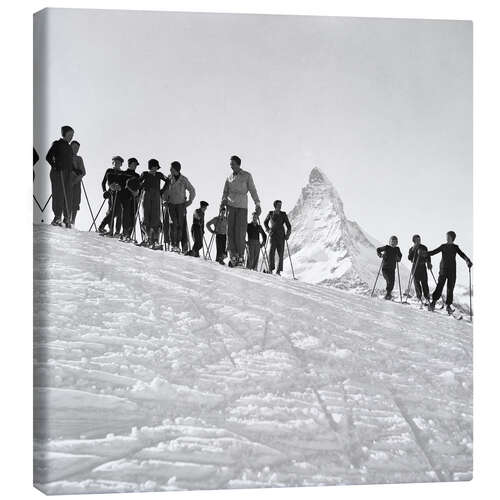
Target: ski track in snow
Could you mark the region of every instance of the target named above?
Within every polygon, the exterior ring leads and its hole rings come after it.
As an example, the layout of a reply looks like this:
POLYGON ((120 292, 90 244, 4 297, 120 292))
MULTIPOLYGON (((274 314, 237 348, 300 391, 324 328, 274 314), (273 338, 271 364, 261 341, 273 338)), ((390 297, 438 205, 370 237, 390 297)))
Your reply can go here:
POLYGON ((467 480, 472 477, 472 326, 467 322, 376 299, 245 270, 231 270, 216 263, 140 248, 88 233, 34 225, 35 253, 34 281, 35 287, 34 347, 35 377, 35 484, 46 493, 61 493, 169 490, 467 480))

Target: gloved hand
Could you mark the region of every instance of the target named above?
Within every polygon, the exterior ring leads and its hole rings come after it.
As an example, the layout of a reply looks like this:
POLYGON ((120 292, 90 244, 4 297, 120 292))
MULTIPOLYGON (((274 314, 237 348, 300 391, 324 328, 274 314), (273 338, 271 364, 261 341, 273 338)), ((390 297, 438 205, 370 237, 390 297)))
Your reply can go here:
POLYGON ((431 263, 428 263, 427 266, 429 270, 432 270, 433 267, 431 263))
POLYGON ((258 217, 260 216, 262 211, 260 205, 261 204, 257 205, 256 205, 255 209, 255 213, 257 216, 258 217))
POLYGON ((108 191, 104 191, 106 192, 103 192, 103 198, 105 199, 109 199, 110 197, 110 193, 108 191))
POLYGON ((381 258, 382 258, 382 256, 381 252, 377 252, 378 257, 381 258))
POLYGON ((470 259, 467 261, 467 265, 469 269, 471 268, 473 264, 471 260, 470 259))

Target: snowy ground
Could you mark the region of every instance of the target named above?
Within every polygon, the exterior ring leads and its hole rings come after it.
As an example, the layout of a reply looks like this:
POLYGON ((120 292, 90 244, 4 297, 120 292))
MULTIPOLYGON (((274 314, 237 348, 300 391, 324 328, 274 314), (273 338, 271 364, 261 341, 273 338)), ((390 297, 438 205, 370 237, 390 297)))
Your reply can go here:
POLYGON ((88 233, 35 225, 35 321, 34 336, 35 382, 35 483, 46 493, 104 492, 464 480, 472 477, 472 328, 469 323, 414 308, 244 270, 231 270, 213 263, 136 247, 88 233))

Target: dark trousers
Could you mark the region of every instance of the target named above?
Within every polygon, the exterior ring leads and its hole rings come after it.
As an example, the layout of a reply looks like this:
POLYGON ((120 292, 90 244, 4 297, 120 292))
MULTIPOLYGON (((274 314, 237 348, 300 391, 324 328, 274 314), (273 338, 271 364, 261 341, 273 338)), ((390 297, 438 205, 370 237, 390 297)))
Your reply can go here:
POLYGON ((72 190, 71 181, 71 170, 65 170, 59 171, 53 168, 50 170, 50 177, 52 193, 52 208, 55 218, 60 220, 62 215, 64 214, 64 221, 69 223, 71 219, 72 200, 71 199, 72 190))
POLYGON ((453 305, 453 296, 454 288, 456 281, 456 270, 453 269, 449 270, 444 269, 440 271, 436 288, 432 296, 432 301, 435 302, 441 297, 445 284, 447 284, 447 288, 446 305, 453 305))
POLYGON ((186 206, 185 202, 180 204, 169 204, 169 213, 172 224, 171 231, 171 242, 173 246, 178 246, 182 241, 182 236, 184 223, 186 216, 186 206))
POLYGON ((259 257, 261 247, 259 239, 248 239, 248 248, 247 263, 246 267, 249 269, 256 270, 258 269, 259 257))
POLYGON ((280 272, 283 270, 283 261, 285 242, 284 238, 275 238, 271 237, 270 247, 269 254, 269 268, 272 272, 275 268, 275 254, 277 250, 279 259, 277 271, 280 272))
POLYGON ((198 257, 199 257, 199 250, 202 249, 203 245, 203 230, 201 226, 193 224, 191 230, 192 235, 194 241, 192 251, 193 256, 198 257))
POLYGON ((104 228, 108 224, 109 229, 112 234, 116 234, 120 233, 122 224, 122 208, 119 202, 117 192, 112 192, 108 200, 108 210, 105 216, 100 225, 100 228, 104 228))
POLYGON ((182 252, 185 253, 189 250, 190 242, 189 243, 189 238, 187 226, 187 220, 188 219, 184 218, 184 222, 182 230, 182 252))
POLYGON ((231 258, 243 258, 245 250, 245 242, 247 225, 248 209, 243 208, 228 206, 228 225, 227 229, 228 247, 231 258))
POLYGON ((71 210, 72 214, 72 224, 75 221, 77 212, 80 210, 81 194, 81 181, 78 181, 72 185, 71 192, 71 198, 72 206, 71 210))
POLYGON ((227 238, 225 234, 216 234, 215 238, 216 240, 216 248, 217 252, 216 257, 216 261, 220 262, 223 261, 226 255, 226 250, 227 238))
POLYGON ((147 234, 152 240, 157 241, 159 236, 159 230, 161 225, 160 212, 160 192, 159 191, 146 191, 143 200, 143 209, 144 217, 143 222, 147 234))
POLYGON ((427 299, 429 299, 429 291, 427 271, 425 267, 418 267, 414 274, 414 283, 415 287, 416 295, 419 300, 422 298, 422 294, 427 299))
POLYGON ((386 290, 387 294, 389 294, 393 292, 395 281, 395 269, 393 268, 383 268, 382 270, 382 274, 386 282, 386 290))
POLYGON ((123 235, 129 237, 130 237, 132 232, 135 218, 135 212, 137 207, 137 203, 132 195, 119 196, 118 201, 120 204, 122 217, 123 235))

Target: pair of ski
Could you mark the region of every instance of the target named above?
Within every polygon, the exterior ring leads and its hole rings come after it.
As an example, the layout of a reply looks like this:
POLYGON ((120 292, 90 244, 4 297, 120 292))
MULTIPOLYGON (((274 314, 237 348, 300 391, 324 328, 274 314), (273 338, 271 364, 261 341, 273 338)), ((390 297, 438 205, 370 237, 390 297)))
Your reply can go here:
MULTIPOLYGON (((457 320, 461 320, 463 319, 463 315, 461 313, 457 312, 456 307, 455 309, 451 309, 451 312, 447 312, 447 315, 457 320)), ((421 300, 418 304, 419 306, 419 310, 423 310, 425 309, 430 312, 436 312, 430 310, 428 305, 424 305, 422 301, 421 300)), ((407 305, 413 305, 412 303, 408 302, 408 300, 401 302, 392 298, 394 299, 390 299, 390 301, 396 303, 396 304, 407 305)), ((444 302, 443 305, 440 309, 444 309, 444 302)))

